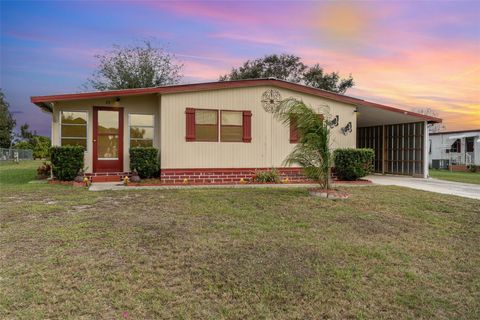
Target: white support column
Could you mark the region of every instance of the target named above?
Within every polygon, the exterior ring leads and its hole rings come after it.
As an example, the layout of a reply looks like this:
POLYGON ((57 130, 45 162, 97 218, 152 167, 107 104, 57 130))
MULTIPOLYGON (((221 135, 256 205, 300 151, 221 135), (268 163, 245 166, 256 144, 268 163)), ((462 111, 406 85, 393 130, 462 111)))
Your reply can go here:
POLYGON ((429 136, 428 123, 426 120, 424 123, 424 134, 423 153, 423 161, 424 169, 423 178, 428 178, 429 174, 429 162, 428 158, 429 154, 428 152, 429 148, 429 136))

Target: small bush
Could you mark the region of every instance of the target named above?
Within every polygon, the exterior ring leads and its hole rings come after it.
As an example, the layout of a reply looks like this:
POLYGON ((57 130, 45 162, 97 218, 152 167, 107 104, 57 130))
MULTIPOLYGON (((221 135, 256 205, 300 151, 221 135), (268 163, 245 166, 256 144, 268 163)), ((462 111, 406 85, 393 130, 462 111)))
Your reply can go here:
POLYGON ((334 156, 335 172, 339 180, 344 180, 351 181, 356 180, 370 174, 373 170, 374 151, 371 149, 362 149, 347 148, 343 149, 338 149, 334 151, 334 156))
POLYGON ((141 179, 158 177, 159 172, 158 149, 151 147, 137 147, 135 148, 130 148, 130 170, 132 171, 136 170, 141 179))
POLYGON ((27 150, 33 150, 34 148, 34 146, 27 141, 21 141, 17 143, 13 146, 14 149, 27 150))
POLYGON ((46 179, 50 177, 51 169, 51 164, 45 161, 37 168, 37 179, 46 179))
POLYGON ((264 183, 278 183, 280 180, 278 172, 275 168, 271 170, 267 171, 257 171, 255 172, 254 181, 264 183))
POLYGON ((54 176, 59 180, 68 181, 73 181, 79 171, 83 168, 84 164, 84 148, 81 146, 55 146, 50 148, 51 162, 54 176))
POLYGON ((51 142, 49 138, 48 137, 40 136, 36 136, 32 139, 34 143, 33 146, 33 156, 36 160, 38 158, 43 159, 48 157, 49 155, 49 151, 51 146, 51 142))
POLYGON ((33 158, 36 159, 40 158, 41 159, 49 157, 49 151, 51 146, 51 142, 50 138, 43 136, 34 136, 27 140, 21 141, 15 144, 12 148, 26 150, 28 149, 33 151, 33 158))
POLYGON ((476 173, 478 170, 478 166, 474 165, 468 165, 468 170, 473 173, 476 173))

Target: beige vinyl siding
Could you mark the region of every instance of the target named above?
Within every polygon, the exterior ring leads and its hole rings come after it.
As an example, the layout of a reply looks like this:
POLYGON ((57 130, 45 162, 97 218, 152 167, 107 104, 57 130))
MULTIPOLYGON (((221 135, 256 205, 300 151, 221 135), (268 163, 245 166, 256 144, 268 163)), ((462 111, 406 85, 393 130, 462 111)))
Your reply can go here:
MULTIPOLYGON (((284 159, 294 146, 289 141, 289 128, 273 118, 272 114, 264 111, 260 100, 264 91, 275 87, 260 87, 225 89, 197 92, 158 95, 154 94, 122 97, 117 104, 114 99, 99 99, 68 101, 54 103, 52 129, 52 143, 60 146, 60 127, 59 122, 61 110, 88 112, 87 152, 85 154, 85 166, 90 173, 93 168, 93 106, 108 106, 124 108, 124 170, 129 170, 129 114, 153 114, 155 118, 155 129, 154 146, 160 150, 162 168, 168 169, 179 168, 235 168, 276 167, 283 166, 284 159), (186 128, 185 111, 186 107, 219 110, 252 111, 252 139, 251 143, 237 142, 189 142, 185 140, 186 128)), ((319 111, 323 110, 322 106, 329 105, 331 115, 339 115, 340 124, 332 130, 331 140, 333 148, 344 147, 355 147, 356 139, 356 115, 354 106, 288 90, 276 88, 284 98, 293 97, 301 99, 319 111), (339 129, 350 121, 352 122, 352 132, 345 137, 339 129)))
MULTIPOLYGON (((272 114, 263 110, 260 99, 264 91, 273 87, 260 87, 227 89, 198 92, 166 94, 161 96, 161 166, 166 169, 181 168, 241 168, 264 167, 281 167, 285 158, 295 145, 289 143, 289 128, 273 118, 272 114), (186 130, 185 111, 186 107, 194 108, 224 110, 248 110, 252 112, 252 143, 234 142, 186 142, 185 137, 186 130)), ((340 121, 339 126, 332 129, 331 143, 333 148, 346 147, 355 147, 356 141, 356 115, 354 106, 292 91, 278 88, 283 98, 294 97, 302 100, 319 111, 323 110, 322 106, 329 105, 331 115, 339 115, 340 121), (352 122, 352 133, 345 136, 339 130, 349 122, 352 122)))
POLYGON ((52 145, 60 145, 60 111, 84 111, 88 113, 87 134, 87 150, 85 153, 85 167, 88 172, 92 172, 93 168, 93 106, 112 107, 120 107, 124 108, 124 135, 123 139, 124 151, 124 170, 129 171, 129 118, 129 113, 138 114, 153 114, 155 118, 155 126, 154 147, 160 148, 160 134, 159 130, 160 116, 159 108, 160 98, 155 94, 149 95, 121 97, 120 101, 117 103, 114 98, 110 99, 79 100, 73 101, 65 101, 54 103, 52 119, 52 145))

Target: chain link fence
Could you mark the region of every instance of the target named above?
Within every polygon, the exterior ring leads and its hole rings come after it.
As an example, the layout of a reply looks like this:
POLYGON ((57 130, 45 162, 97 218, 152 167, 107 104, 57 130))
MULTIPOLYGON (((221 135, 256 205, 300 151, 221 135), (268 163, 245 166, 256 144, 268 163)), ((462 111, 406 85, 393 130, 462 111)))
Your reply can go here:
POLYGON ((27 149, 10 149, 0 148, 0 161, 16 161, 29 160, 33 160, 33 150, 27 149))

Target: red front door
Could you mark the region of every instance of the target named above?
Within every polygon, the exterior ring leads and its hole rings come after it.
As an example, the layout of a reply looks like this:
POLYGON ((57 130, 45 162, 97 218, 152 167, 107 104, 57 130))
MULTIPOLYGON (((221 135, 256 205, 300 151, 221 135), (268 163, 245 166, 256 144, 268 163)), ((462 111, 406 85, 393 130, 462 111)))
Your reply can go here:
POLYGON ((93 120, 93 172, 123 172, 123 128, 124 124, 123 113, 123 108, 98 107, 94 107, 93 120))

